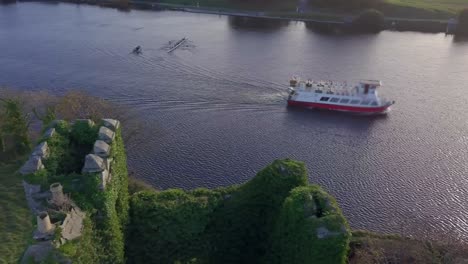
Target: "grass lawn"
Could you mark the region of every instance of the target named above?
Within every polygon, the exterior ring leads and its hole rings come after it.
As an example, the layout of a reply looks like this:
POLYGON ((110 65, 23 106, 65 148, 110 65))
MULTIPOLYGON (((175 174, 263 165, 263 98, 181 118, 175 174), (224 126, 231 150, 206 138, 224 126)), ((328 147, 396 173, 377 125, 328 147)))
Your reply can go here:
POLYGON ((406 7, 410 7, 432 11, 440 11, 455 14, 459 11, 464 8, 468 8, 468 0, 385 0, 387 3, 398 6, 406 7))
POLYGON ((27 206, 22 185, 21 180, 18 176, 14 177, 14 172, 19 169, 19 164, 8 164, 6 165, 0 164, 0 235, 0 263, 17 263, 21 257, 28 243, 31 239, 32 233, 32 228, 31 214, 27 206))

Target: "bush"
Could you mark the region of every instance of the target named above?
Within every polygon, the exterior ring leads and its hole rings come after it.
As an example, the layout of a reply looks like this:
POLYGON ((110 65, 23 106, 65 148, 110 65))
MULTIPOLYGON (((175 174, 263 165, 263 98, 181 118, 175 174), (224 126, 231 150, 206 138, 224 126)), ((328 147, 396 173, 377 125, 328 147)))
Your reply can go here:
POLYGON ((7 152, 11 153, 10 158, 14 158, 18 155, 24 154, 30 150, 30 142, 28 134, 29 122, 28 116, 24 113, 23 104, 19 100, 13 99, 4 99, 0 98, 0 102, 2 103, 2 110, 0 113, 0 152, 7 152))
POLYGON ((43 160, 44 165, 50 175, 54 176, 67 173, 69 168, 69 164, 73 163, 72 158, 70 152, 70 146, 69 148, 70 143, 69 138, 60 134, 56 134, 48 139, 47 142, 49 149, 50 154, 47 158, 43 160))
POLYGON ((463 9, 459 14, 458 19, 458 23, 456 33, 457 35, 461 35, 468 36, 468 9, 463 9))
POLYGON ((152 187, 152 186, 141 180, 133 178, 131 178, 130 177, 128 186, 129 192, 130 196, 131 195, 141 191, 153 191, 156 189, 152 187))
POLYGON ((76 121, 73 125, 71 129, 71 134, 70 134, 72 141, 80 145, 85 145, 92 146, 96 140, 98 136, 98 131, 99 127, 97 126, 91 126, 85 121, 76 121))
POLYGON ((369 9, 364 11, 356 18, 354 20, 352 23, 352 29, 358 32, 369 33, 375 33, 379 32, 383 29, 384 23, 384 16, 380 11, 373 9, 369 9))
POLYGON ((59 120, 55 125, 56 132, 62 135, 63 136, 68 136, 70 132, 70 127, 69 123, 63 120, 59 120))
POLYGON ((374 7, 378 2, 379 4, 379 0, 311 0, 310 3, 311 5, 316 6, 327 8, 344 9, 358 9, 369 8, 374 7))

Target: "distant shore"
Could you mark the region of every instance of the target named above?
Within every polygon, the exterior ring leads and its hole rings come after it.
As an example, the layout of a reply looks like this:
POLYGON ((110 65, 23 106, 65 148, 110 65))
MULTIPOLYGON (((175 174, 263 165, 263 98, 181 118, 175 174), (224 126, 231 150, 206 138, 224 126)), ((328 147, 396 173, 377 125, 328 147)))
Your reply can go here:
MULTIPOLYGON (((224 15, 255 18, 274 19, 279 19, 293 21, 299 21, 317 24, 324 24, 328 26, 345 26, 350 24, 357 16, 357 14, 337 14, 326 12, 313 12, 303 13, 281 12, 273 12, 265 11, 259 12, 239 10, 233 10, 221 8, 213 8, 179 5, 160 3, 158 6, 162 8, 193 13, 198 13, 224 15)), ((448 18, 443 19, 437 18, 413 18, 395 17, 385 16, 385 22, 384 29, 388 30, 407 31, 414 31, 438 33, 447 31, 447 26, 452 20, 448 18)), ((130 3, 134 4, 137 2, 132 2, 130 3)))
MULTIPOLYGON (((40 0, 37 2, 62 2, 97 5, 107 7, 111 7, 126 10, 134 9, 157 10, 170 10, 197 13, 223 15, 251 18, 299 21, 309 23, 314 26, 330 28, 334 31, 350 25, 357 14, 355 13, 340 13, 322 9, 311 12, 292 12, 264 11, 248 10, 211 6, 177 4, 161 2, 155 2, 132 0, 125 2, 121 2, 105 0, 68 0, 56 1, 40 0)), ((427 32, 436 33, 445 32, 453 26, 453 18, 448 14, 444 14, 440 17, 420 17, 416 18, 389 16, 385 16, 385 23, 384 30, 409 31, 427 32)))

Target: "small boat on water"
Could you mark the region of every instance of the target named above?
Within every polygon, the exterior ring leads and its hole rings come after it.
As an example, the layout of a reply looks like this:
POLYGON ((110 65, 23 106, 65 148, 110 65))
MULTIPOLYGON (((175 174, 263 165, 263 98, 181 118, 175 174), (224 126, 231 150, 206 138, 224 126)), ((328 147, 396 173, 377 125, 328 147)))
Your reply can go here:
POLYGON ((137 54, 141 54, 142 52, 141 46, 138 46, 134 48, 132 52, 132 53, 137 54))
POLYGON ((375 80, 361 80, 355 85, 349 85, 345 82, 321 81, 311 81, 313 80, 302 81, 297 77, 293 77, 290 82, 288 101, 288 106, 293 106, 341 111, 360 113, 373 114, 387 113, 394 101, 387 100, 379 96, 377 91, 382 85, 381 81, 375 80))
POLYGON ((178 41, 169 49, 168 53, 172 52, 173 51, 179 47, 185 42, 187 41, 187 38, 183 37, 185 38, 183 38, 178 41))

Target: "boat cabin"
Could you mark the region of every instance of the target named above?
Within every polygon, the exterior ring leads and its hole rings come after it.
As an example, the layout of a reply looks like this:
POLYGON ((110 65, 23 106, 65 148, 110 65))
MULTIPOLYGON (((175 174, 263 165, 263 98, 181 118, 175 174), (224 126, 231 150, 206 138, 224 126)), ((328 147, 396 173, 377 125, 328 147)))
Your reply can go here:
POLYGON ((366 94, 364 95, 371 94, 376 94, 376 89, 381 86, 381 82, 377 80, 361 80, 359 83, 358 87, 357 85, 357 90, 359 94, 366 94))

